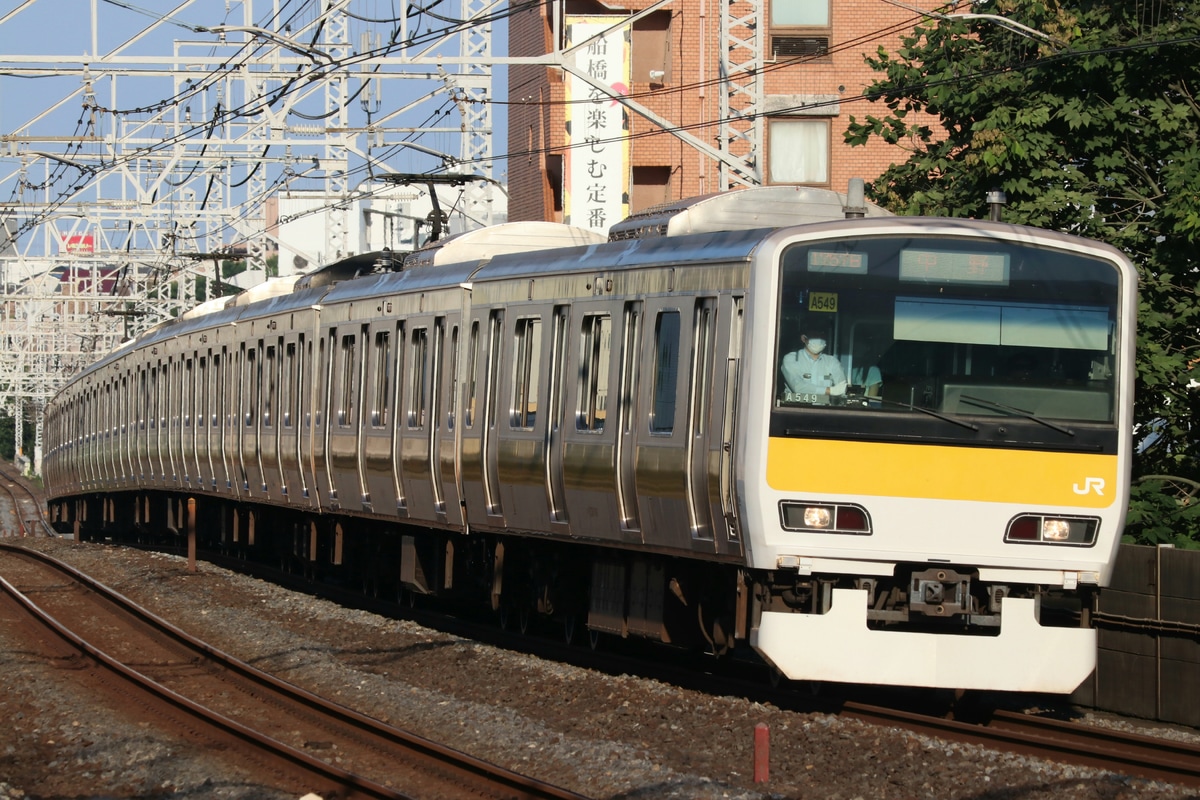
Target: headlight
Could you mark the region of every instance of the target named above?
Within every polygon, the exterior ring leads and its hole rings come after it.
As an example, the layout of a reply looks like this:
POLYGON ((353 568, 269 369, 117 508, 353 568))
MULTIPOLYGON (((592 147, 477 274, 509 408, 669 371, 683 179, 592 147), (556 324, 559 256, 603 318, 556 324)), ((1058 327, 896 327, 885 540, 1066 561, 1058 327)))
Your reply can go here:
POLYGON ((786 530, 864 535, 871 535, 870 518, 865 509, 859 506, 847 504, 827 504, 798 501, 781 501, 780 506, 781 524, 786 530))
POLYGON ((1028 514, 1019 516, 1009 522, 1005 535, 1005 541, 1012 543, 1039 543, 1062 544, 1078 546, 1091 546, 1095 542, 1101 520, 1091 517, 1076 517, 1028 514))

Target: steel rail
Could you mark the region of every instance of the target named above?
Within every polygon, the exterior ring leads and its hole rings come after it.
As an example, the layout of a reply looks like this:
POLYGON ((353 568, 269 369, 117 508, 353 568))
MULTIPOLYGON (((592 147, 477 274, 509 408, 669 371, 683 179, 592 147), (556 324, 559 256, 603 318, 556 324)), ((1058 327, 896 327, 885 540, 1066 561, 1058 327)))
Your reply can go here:
MULTIPOLYGON (((316 710, 340 722, 377 737, 399 748, 485 782, 514 800, 588 800, 584 796, 503 768, 449 747, 388 725, 346 707, 336 704, 257 669, 190 635, 80 571, 46 554, 17 545, 0 543, 0 550, 38 561, 70 577, 134 618, 225 669, 267 687, 288 699, 316 710)), ((218 728, 267 750, 278 757, 312 770, 323 778, 362 797, 405 798, 409 796, 333 766, 195 703, 120 663, 86 642, 39 609, 1 577, 0 586, 61 636, 108 668, 182 709, 212 722, 218 728)))
POLYGON ((876 725, 890 725, 933 736, 1033 756, 1191 786, 1200 786, 1200 746, 1106 728, 1005 711, 994 711, 986 723, 979 724, 935 717, 907 711, 851 702, 847 702, 840 708, 841 715, 876 725))

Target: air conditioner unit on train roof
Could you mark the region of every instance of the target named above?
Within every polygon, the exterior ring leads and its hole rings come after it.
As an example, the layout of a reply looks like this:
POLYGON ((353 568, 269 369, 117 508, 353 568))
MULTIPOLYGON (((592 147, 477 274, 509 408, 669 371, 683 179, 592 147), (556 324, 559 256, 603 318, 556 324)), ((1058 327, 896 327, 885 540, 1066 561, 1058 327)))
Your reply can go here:
POLYGON ((816 222, 845 219, 853 210, 871 217, 892 215, 886 209, 856 198, 854 208, 850 209, 847 195, 826 189, 788 185, 750 188, 690 198, 652 207, 631 216, 611 227, 608 234, 611 241, 723 231, 781 227, 816 222))

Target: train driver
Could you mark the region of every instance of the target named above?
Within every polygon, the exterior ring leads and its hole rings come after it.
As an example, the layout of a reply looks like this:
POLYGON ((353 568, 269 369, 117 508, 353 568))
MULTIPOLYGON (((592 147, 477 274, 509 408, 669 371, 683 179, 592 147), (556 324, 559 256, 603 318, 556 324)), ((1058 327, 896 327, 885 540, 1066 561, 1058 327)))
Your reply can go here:
POLYGON ((824 352, 829 339, 823 324, 809 321, 802 329, 802 349, 788 353, 783 357, 780 368, 784 385, 781 399, 786 402, 829 404, 834 397, 841 397, 845 394, 847 383, 845 372, 837 358, 824 352))

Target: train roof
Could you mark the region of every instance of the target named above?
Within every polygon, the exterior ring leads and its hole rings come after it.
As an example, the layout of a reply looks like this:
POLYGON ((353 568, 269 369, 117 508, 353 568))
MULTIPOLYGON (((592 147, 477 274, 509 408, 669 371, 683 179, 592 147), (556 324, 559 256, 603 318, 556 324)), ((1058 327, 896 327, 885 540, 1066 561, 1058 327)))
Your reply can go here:
POLYGON ((689 198, 648 208, 611 227, 608 238, 612 241, 746 229, 775 228, 844 219, 850 216, 892 216, 891 212, 865 201, 858 193, 845 194, 826 189, 797 186, 766 186, 689 198))
POLYGON ((603 234, 585 229, 560 223, 533 221, 522 221, 501 224, 453 235, 412 253, 405 258, 403 270, 470 261, 480 261, 503 254, 561 248, 600 243, 606 240, 603 234))

